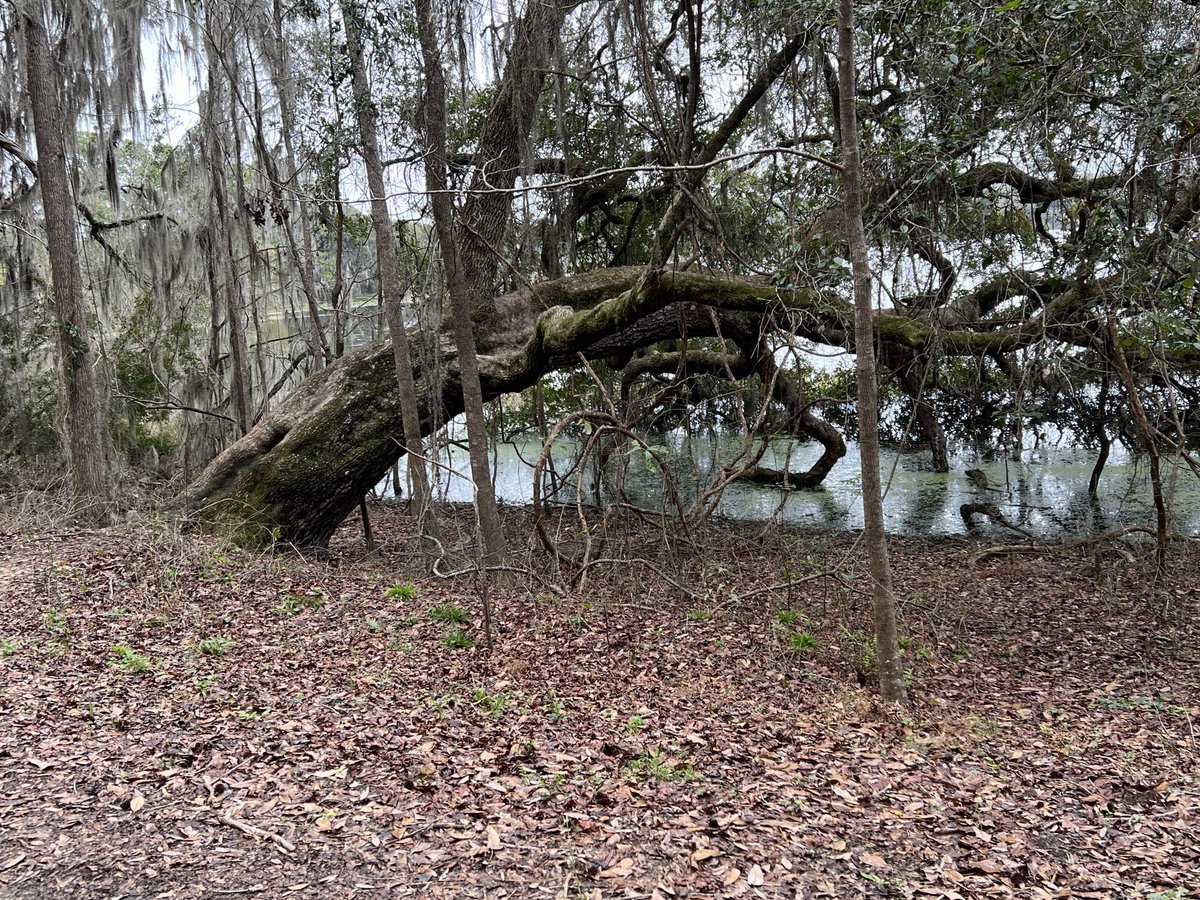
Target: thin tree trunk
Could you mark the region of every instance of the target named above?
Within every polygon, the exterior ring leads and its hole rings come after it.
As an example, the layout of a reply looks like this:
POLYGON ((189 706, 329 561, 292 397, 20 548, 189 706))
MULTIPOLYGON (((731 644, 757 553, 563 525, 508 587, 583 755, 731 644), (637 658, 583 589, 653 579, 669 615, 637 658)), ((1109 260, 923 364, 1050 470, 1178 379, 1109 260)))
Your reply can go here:
POLYGON ((461 376, 471 470, 475 488, 476 508, 484 551, 483 589, 485 620, 490 645, 490 609, 487 601, 486 567, 502 564, 506 547, 495 496, 488 450, 488 439, 472 318, 471 297, 459 255, 454 229, 453 206, 447 183, 446 103, 444 74, 429 0, 417 0, 416 7, 426 89, 423 108, 426 151, 425 166, 426 180, 445 271, 446 285, 452 308, 452 318, 461 376))
POLYGON ((905 702, 906 694, 899 652, 895 605, 884 523, 881 488, 878 428, 878 411, 871 276, 862 213, 861 165, 855 104, 856 90, 853 27, 853 0, 839 0, 837 29, 839 42, 839 118, 841 127, 845 222, 854 281, 856 366, 865 534, 873 585, 875 642, 881 695, 886 701, 905 702))
POLYGON ((38 1, 23 7, 21 18, 26 46, 27 82, 33 113, 39 175, 50 260, 58 345, 66 397, 68 449, 73 487, 78 500, 89 505, 88 517, 104 525, 110 520, 109 495, 100 398, 93 367, 95 362, 83 300, 83 287, 76 241, 75 208, 68 179, 66 151, 62 133, 66 125, 58 96, 58 81, 45 23, 45 3, 38 1))
POLYGON ((253 412, 244 324, 241 313, 240 293, 235 275, 232 239, 233 225, 226 186, 225 153, 220 143, 218 120, 224 117, 224 77, 215 61, 218 50, 215 43, 218 32, 211 18, 208 23, 210 63, 208 70, 208 93, 205 112, 209 126, 208 157, 211 196, 216 212, 214 236, 220 234, 220 242, 216 249, 224 296, 231 362, 230 386, 234 404, 234 414, 243 435, 250 430, 253 412))
POLYGON ((1159 453, 1151 427, 1122 347, 1115 320, 1110 314, 1107 324, 1110 351, 1112 362, 1127 392, 1133 420, 1149 458, 1151 483, 1157 521, 1156 538, 1157 547, 1156 558, 1159 571, 1165 572, 1168 535, 1167 528, 1167 517, 1161 482, 1159 453))
POLYGON ((1108 434, 1106 422, 1109 387, 1109 373, 1106 371, 1101 380, 1098 403, 1098 410, 1097 433, 1099 444, 1099 451, 1097 459, 1090 476, 1087 492, 1094 500, 1097 496, 1099 483, 1111 451, 1111 439, 1108 434))
POLYGON ((376 116, 368 81, 361 36, 359 12, 352 0, 342 0, 341 5, 347 36, 347 43, 351 66, 355 108, 371 199, 371 212, 381 283, 398 381, 404 442, 408 456, 408 470, 412 485, 414 510, 422 536, 436 537, 438 531, 432 508, 420 419, 419 401, 402 307, 403 295, 400 286, 394 236, 388 211, 382 164, 376 128, 376 116))

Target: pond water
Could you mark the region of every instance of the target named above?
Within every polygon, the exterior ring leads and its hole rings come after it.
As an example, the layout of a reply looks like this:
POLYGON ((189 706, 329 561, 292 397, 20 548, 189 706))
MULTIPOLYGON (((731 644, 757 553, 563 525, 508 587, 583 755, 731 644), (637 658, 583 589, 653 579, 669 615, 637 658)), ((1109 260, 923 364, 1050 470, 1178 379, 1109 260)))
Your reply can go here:
MULTIPOLYGON (((1042 446, 1025 450, 1018 462, 987 450, 961 449, 951 455, 951 473, 934 473, 929 451, 900 453, 895 447, 884 448, 885 522, 889 533, 910 536, 962 535, 966 530, 958 509, 967 502, 994 504, 1014 523, 1042 538, 1079 537, 1133 524, 1153 525, 1154 513, 1147 463, 1114 446, 1095 500, 1086 491, 1096 452, 1067 446, 1042 446), (980 489, 964 473, 970 467, 985 471, 991 489, 980 489)), ((863 520, 857 443, 848 442, 848 452, 818 489, 786 491, 738 482, 727 489, 716 511, 719 517, 762 523, 771 519, 792 525, 839 530, 862 528, 863 520)), ((673 432, 653 438, 653 445, 667 461, 684 505, 689 505, 705 487, 718 462, 731 460, 741 448, 741 438, 725 435, 695 435, 673 432)), ((542 445, 535 436, 500 444, 493 452, 497 497, 505 505, 526 505, 531 502, 534 464, 542 445)), ((1172 514, 1172 529, 1188 535, 1200 535, 1200 480, 1182 463, 1163 458, 1163 476, 1172 514)), ((663 509, 663 479, 645 453, 634 450, 626 467, 626 490, 633 501, 646 508, 663 509)), ((466 450, 453 445, 439 453, 438 496, 451 502, 470 502, 472 489, 466 450)), ((791 444, 783 439, 771 445, 761 464, 783 468, 790 451, 792 471, 804 471, 821 455, 818 443, 791 444)), ((573 440, 560 439, 553 454, 558 471, 567 471, 578 445, 573 440)), ((981 533, 1006 530, 979 517, 981 533)), ((559 499, 574 503, 574 486, 559 492, 559 499)), ((386 496, 392 496, 390 477, 378 489, 386 496)), ((401 484, 406 483, 401 462, 401 484)))

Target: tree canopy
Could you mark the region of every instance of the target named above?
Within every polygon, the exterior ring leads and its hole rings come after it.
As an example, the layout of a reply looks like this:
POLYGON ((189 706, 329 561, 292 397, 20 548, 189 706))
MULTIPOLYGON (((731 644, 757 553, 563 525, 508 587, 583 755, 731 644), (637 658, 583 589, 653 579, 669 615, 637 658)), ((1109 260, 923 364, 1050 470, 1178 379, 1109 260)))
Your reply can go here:
MULTIPOLYGON (((12 0, 3 10, 7 73, 0 84, 0 341, 3 347, 0 431, 10 452, 33 456, 58 444, 41 201, 18 17, 32 9, 46 25, 56 55, 86 294, 113 458, 169 460, 183 470, 190 505, 252 521, 299 543, 321 543, 395 460, 402 446, 395 370, 386 344, 357 104, 373 105, 424 434, 432 435, 462 409, 462 390, 432 206, 446 195, 470 305, 484 398, 554 385, 550 373, 594 373, 589 404, 636 433, 709 414, 756 436, 724 476, 817 484, 845 452, 846 390, 829 403, 827 376, 804 362, 818 344, 854 352, 850 265, 842 213, 836 45, 831 8, 822 2, 535 3, 506 12, 454 0, 430 6, 431 35, 445 67, 446 184, 440 189, 427 168, 428 79, 413 5, 203 2, 186 6, 12 0), (782 432, 820 441, 825 451, 811 472, 780 473, 759 466, 766 436, 782 432), (354 91, 344 16, 355 9, 370 83, 354 91)), ((946 442, 971 426, 1003 445, 1019 445, 1024 428, 1050 422, 1097 446, 1139 440, 1122 411, 1132 386, 1155 442, 1187 451, 1198 385, 1200 318, 1196 305, 1200 59, 1196 6, 1183 0, 1018 0, 1006 3, 859 4, 856 33, 865 230, 879 313, 875 326, 884 391, 946 466, 946 442)))

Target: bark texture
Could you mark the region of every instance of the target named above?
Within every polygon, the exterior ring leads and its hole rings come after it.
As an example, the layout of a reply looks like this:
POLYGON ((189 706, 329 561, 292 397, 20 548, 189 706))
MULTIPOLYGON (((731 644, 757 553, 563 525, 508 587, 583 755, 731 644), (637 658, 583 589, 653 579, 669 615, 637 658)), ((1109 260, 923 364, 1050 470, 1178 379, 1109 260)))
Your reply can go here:
POLYGON ((856 112, 856 80, 853 29, 853 0, 839 0, 838 15, 839 97, 839 117, 841 134, 845 222, 853 274, 855 309, 856 365, 865 538, 873 584, 874 624, 880 691, 884 701, 904 702, 906 694, 899 653, 895 604, 885 531, 881 489, 878 426, 878 404, 874 342, 872 284, 862 212, 862 169, 858 145, 858 128, 856 112))
POLYGON ((72 199, 63 132, 68 130, 58 96, 58 77, 46 27, 46 9, 43 0, 32 0, 18 9, 26 50, 28 87, 33 114, 38 160, 37 166, 46 225, 59 353, 65 391, 68 445, 72 484, 78 501, 88 505, 88 517, 103 524, 110 517, 106 454, 102 429, 102 408, 94 368, 96 362, 83 300, 83 288, 76 239, 75 204, 72 199))
MULTIPOLYGON (((417 0, 416 7, 426 86, 423 111, 426 149, 425 171, 445 276, 445 283, 452 309, 452 322, 463 397, 476 512, 483 546, 484 568, 501 565, 505 552, 505 537, 496 501, 488 450, 488 436, 472 316, 472 291, 477 297, 485 293, 484 284, 470 282, 464 273, 454 229, 454 210, 447 179, 446 98, 444 74, 429 0, 417 0)), ((484 613, 488 643, 492 639, 490 610, 485 591, 484 613)), ((487 273, 475 273, 475 278, 487 278, 487 273)), ((507 205, 503 216, 507 222, 507 205)))
POLYGON ((435 535, 438 527, 433 519, 430 489, 426 466, 419 399, 402 308, 403 292, 400 283, 392 224, 388 210, 376 124, 376 117, 366 70, 358 9, 351 0, 343 0, 342 7, 351 66, 356 115, 371 198, 371 217, 393 355, 404 449, 410 456, 408 469, 413 493, 414 511, 423 534, 435 535))

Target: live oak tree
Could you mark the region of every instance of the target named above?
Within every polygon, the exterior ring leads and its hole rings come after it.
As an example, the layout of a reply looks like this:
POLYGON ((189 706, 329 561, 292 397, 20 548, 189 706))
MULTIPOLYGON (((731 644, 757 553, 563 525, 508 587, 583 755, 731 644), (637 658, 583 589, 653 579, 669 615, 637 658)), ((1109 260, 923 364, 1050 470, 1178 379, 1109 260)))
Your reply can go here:
MULTIPOLYGON (((436 33, 463 37, 445 41, 447 181, 485 400, 589 369, 608 381, 623 427, 644 431, 711 414, 752 430, 746 450, 717 476, 804 487, 818 484, 846 453, 842 430, 858 433, 846 392, 826 393, 821 377, 792 362, 814 343, 855 353, 852 258, 841 200, 836 39, 824 4, 534 4, 485 23, 470 3, 431 3, 436 33), (807 472, 779 471, 762 462, 771 435, 819 441, 821 460, 807 472)), ((859 9, 856 105, 863 151, 863 229, 882 304, 874 323, 884 413, 900 438, 926 442, 938 467, 948 465, 947 442, 972 422, 1009 450, 1046 421, 1132 445, 1108 330, 1110 315, 1155 440, 1179 448, 1193 431, 1197 392, 1194 240, 1197 214, 1195 8, 1177 0, 1060 7, 1052 0, 988 6, 909 4, 859 9)), ((212 113, 185 130, 115 141, 107 105, 104 128, 81 133, 75 218, 83 236, 81 264, 96 314, 100 400, 178 458, 193 479, 184 499, 192 508, 304 544, 321 543, 396 459, 404 434, 392 348, 382 343, 347 350, 342 327, 367 310, 378 261, 353 147, 359 143, 342 5, 204 2, 182 27, 202 30, 185 41, 212 113)), ((387 48, 371 75, 382 168, 410 192, 394 225, 403 277, 432 296, 437 237, 425 170, 426 134, 417 126, 425 65, 412 10, 365 5, 374 46, 387 48)), ((27 434, 40 366, 38 318, 41 219, 33 209, 27 130, 3 124, 0 153, 19 162, 0 171, 0 248, 5 381, 0 431, 27 434)), ((427 439, 463 409, 463 384, 450 317, 413 334, 420 428, 427 439)), ((71 21, 67 44, 97 32, 72 87, 103 79, 103 41, 88 16, 55 1, 71 21)), ((5 74, 6 98, 22 87, 5 74)))

